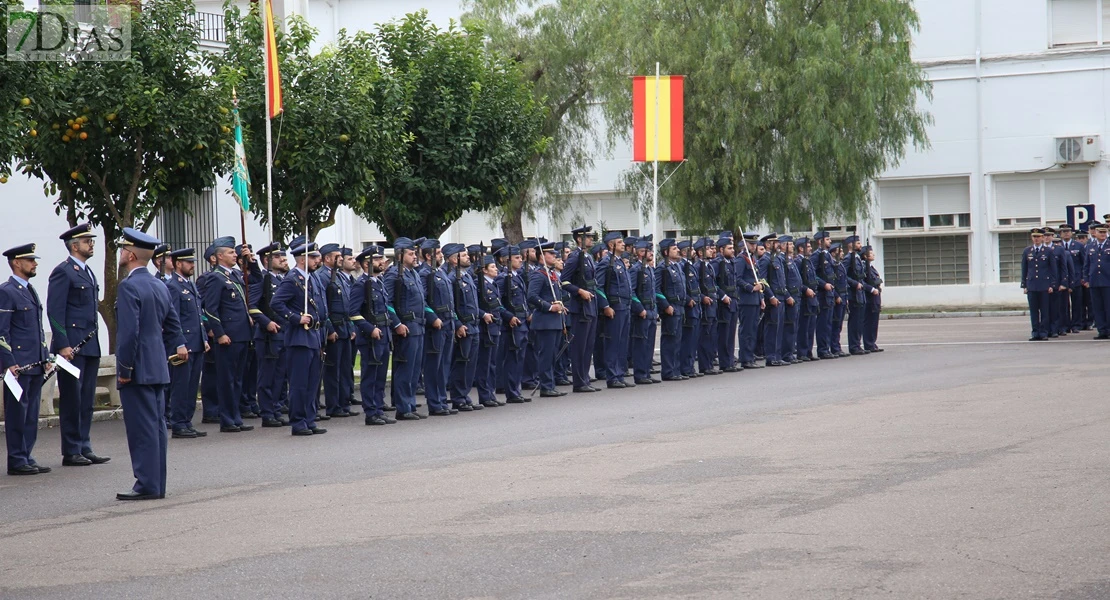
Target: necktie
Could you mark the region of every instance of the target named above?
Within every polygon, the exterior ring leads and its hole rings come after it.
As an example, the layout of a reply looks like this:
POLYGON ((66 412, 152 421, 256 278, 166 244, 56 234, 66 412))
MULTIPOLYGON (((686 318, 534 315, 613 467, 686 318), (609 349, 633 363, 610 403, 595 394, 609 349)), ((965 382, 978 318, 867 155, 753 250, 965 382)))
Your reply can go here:
POLYGON ((36 291, 30 283, 28 283, 27 287, 34 299, 36 303, 36 305, 41 306, 41 303, 38 295, 36 291))

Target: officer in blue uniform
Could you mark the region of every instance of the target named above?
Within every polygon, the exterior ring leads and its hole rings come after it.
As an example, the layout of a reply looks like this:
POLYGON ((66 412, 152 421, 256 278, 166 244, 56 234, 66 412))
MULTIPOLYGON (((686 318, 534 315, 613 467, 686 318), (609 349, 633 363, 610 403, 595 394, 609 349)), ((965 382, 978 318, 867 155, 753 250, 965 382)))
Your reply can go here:
POLYGON ((273 428, 286 426, 290 423, 282 417, 281 407, 286 397, 286 385, 288 381, 288 369, 284 368, 285 356, 283 324, 284 320, 272 309, 272 298, 288 271, 287 259, 279 243, 272 243, 260 249, 258 255, 265 269, 261 275, 260 281, 250 286, 248 295, 251 315, 255 322, 254 345, 257 368, 257 400, 263 427, 273 428))
POLYGON ((120 271, 124 276, 117 289, 116 311, 117 323, 117 380, 135 483, 130 491, 117 494, 118 500, 143 500, 164 498, 166 493, 167 430, 164 414, 164 388, 170 383, 169 356, 176 362, 188 361, 190 356, 168 288, 148 271, 150 260, 159 241, 151 236, 131 228, 124 228, 120 249, 120 271))
POLYGON ((421 249, 430 260, 421 279, 427 294, 425 310, 431 319, 424 346, 424 387, 430 416, 447 416, 459 412, 449 405, 447 386, 457 331, 461 325, 457 320, 454 303, 454 293, 449 279, 447 266, 438 264, 439 250, 439 240, 426 240, 421 249))
POLYGON ((248 300, 241 273, 234 268, 237 260, 234 238, 224 237, 216 240, 213 244, 218 265, 213 271, 214 275, 204 279, 204 287, 200 287, 207 328, 216 342, 212 347, 215 357, 218 389, 220 426, 220 432, 236 432, 253 430, 253 426, 243 424, 240 405, 244 378, 247 366, 246 358, 253 338, 252 320, 249 315, 248 300))
POLYGON ((415 421, 425 418, 416 412, 416 389, 422 368, 425 342, 425 324, 430 325, 435 317, 434 313, 430 314, 426 303, 424 289, 415 270, 417 265, 416 247, 412 239, 402 237, 394 239, 395 263, 383 274, 383 285, 387 298, 387 309, 391 314, 391 323, 394 339, 394 345, 391 401, 396 410, 398 421, 415 421))
POLYGON ((205 353, 209 351, 203 320, 202 298, 192 280, 195 271, 196 253, 192 247, 170 252, 176 272, 165 284, 170 293, 171 304, 178 317, 184 342, 189 355, 187 361, 171 363, 169 391, 170 409, 170 426, 173 438, 184 439, 193 439, 206 436, 207 432, 195 430, 192 421, 195 412, 197 395, 205 353))
POLYGON ((1062 328, 1067 333, 1077 333, 1082 329, 1083 297, 1082 277, 1084 268, 1083 263, 1085 256, 1082 245, 1073 238, 1075 233, 1071 227, 1065 224, 1058 229, 1061 237, 1061 247, 1067 256, 1071 275, 1067 285, 1070 290, 1062 328))
POLYGON ((508 267, 499 277, 497 282, 502 304, 512 315, 502 321, 502 337, 499 349, 498 372, 498 387, 504 389, 507 403, 519 404, 529 400, 522 394, 522 385, 529 341, 529 315, 527 291, 527 282, 521 250, 519 246, 507 246, 499 252, 508 258, 508 267))
POLYGON ((0 285, 0 368, 13 373, 24 392, 18 399, 7 386, 3 385, 5 425, 5 434, 7 445, 7 471, 9 475, 31 475, 49 473, 52 469, 44 465, 39 465, 31 455, 37 438, 39 413, 44 375, 49 369, 47 348, 41 322, 43 306, 36 291, 29 282, 37 273, 36 244, 28 244, 9 249, 3 253, 13 274, 9 279, 0 285))
POLYGON ((527 298, 531 313, 529 327, 533 337, 533 350, 536 354, 537 371, 536 375, 541 397, 559 397, 567 394, 555 388, 554 364, 564 328, 563 314, 566 310, 559 289, 561 280, 554 270, 557 260, 553 242, 543 242, 537 249, 544 266, 532 270, 527 287, 527 298))
POLYGON ((697 364, 699 373, 707 375, 716 375, 722 372, 713 367, 717 356, 718 310, 722 295, 716 284, 716 275, 713 262, 716 246, 712 239, 704 237, 696 241, 694 245, 695 256, 694 269, 703 292, 702 309, 702 325, 697 350, 697 364))
MULTIPOLYGON (((220 424, 219 409, 218 379, 216 367, 215 352, 210 350, 204 354, 204 361, 200 386, 202 409, 202 424, 220 424)), ((198 291, 205 290, 212 279, 221 277, 216 272, 217 263, 215 256, 216 247, 211 244, 205 251, 203 257, 210 269, 197 277, 196 284, 198 291)), ((205 323, 206 339, 210 347, 215 344, 215 339, 205 323)), ((206 314, 201 322, 207 322, 206 314)))
POLYGON ((625 250, 625 242, 620 232, 609 232, 602 239, 609 252, 608 256, 597 264, 598 305, 600 326, 605 338, 604 349, 604 369, 596 373, 605 379, 609 388, 620 389, 636 386, 634 382, 625 381, 625 377, 631 322, 631 314, 633 290, 628 270, 620 256, 625 250))
POLYGON ((562 285, 570 295, 566 307, 570 317, 570 332, 571 338, 569 350, 572 373, 573 391, 577 393, 592 393, 600 390, 591 385, 590 368, 590 360, 596 340, 598 311, 598 304, 595 298, 597 287, 595 265, 589 251, 593 244, 590 226, 583 226, 572 230, 577 247, 566 260, 561 276, 562 285))
POLYGON ((784 268, 787 294, 784 304, 784 314, 782 336, 779 344, 783 365, 797 364, 801 362, 796 353, 797 335, 799 322, 801 314, 801 300, 803 284, 800 271, 794 259, 793 236, 786 235, 779 238, 778 243, 780 250, 776 255, 781 258, 784 268))
POLYGON ((345 277, 340 274, 342 254, 340 245, 332 243, 321 246, 322 265, 314 274, 317 283, 325 292, 325 297, 329 311, 324 325, 325 337, 323 383, 327 416, 336 418, 355 416, 362 413, 349 407, 350 395, 345 387, 346 380, 344 373, 351 354, 354 334, 349 320, 350 308, 348 304, 349 289, 345 277))
POLYGON ((763 353, 766 360, 766 366, 777 367, 784 365, 781 345, 788 291, 786 284, 785 262, 777 250, 778 236, 774 232, 760 239, 767 251, 758 261, 757 266, 761 280, 766 281, 768 285, 764 290, 765 308, 765 326, 763 353))
POLYGON ((397 323, 395 315, 390 314, 382 275, 385 268, 385 255, 383 246, 369 245, 355 259, 362 267, 364 273, 352 286, 349 301, 350 318, 357 331, 356 344, 361 360, 361 372, 360 395, 367 426, 378 426, 397 423, 385 415, 384 393, 391 352, 391 323, 397 323))
POLYGON ((95 234, 91 224, 85 223, 68 230, 60 236, 70 256, 50 273, 47 294, 47 316, 52 332, 49 352, 62 356, 80 370, 80 380, 64 372, 58 376, 59 404, 59 425, 64 466, 84 466, 108 462, 109 458, 97 456, 91 448, 90 432, 101 351, 98 333, 99 324, 98 307, 99 284, 87 262, 95 253, 95 234))
POLYGON ((504 406, 505 402, 499 401, 496 396, 497 380, 497 358, 501 340, 502 324, 513 318, 514 314, 502 304, 500 289, 498 285, 499 270, 496 258, 488 254, 480 257, 480 266, 475 275, 480 310, 491 318, 487 320, 484 316, 479 325, 478 343, 479 349, 475 379, 479 403, 486 407, 504 406))
POLYGON ((633 381, 639 385, 648 385, 662 381, 651 377, 658 318, 657 297, 658 290, 655 277, 653 242, 645 237, 636 242, 635 250, 637 257, 629 271, 633 291, 631 313, 631 351, 633 366, 633 381))
POLYGON ((451 407, 456 410, 466 412, 483 409, 482 405, 478 404, 469 396, 477 369, 479 322, 483 320, 485 313, 481 312, 478 305, 477 289, 470 272, 471 262, 465 245, 458 243, 450 243, 443 247, 445 276, 451 290, 456 319, 452 354, 448 369, 448 395, 451 407))
POLYGON ((813 350, 816 321, 819 308, 818 297, 818 282, 814 265, 812 259, 812 252, 809 239, 804 236, 795 240, 795 261, 802 278, 802 293, 800 301, 801 305, 796 345, 797 357, 805 363, 816 359, 813 350))
POLYGON ((1032 245, 1023 250, 1022 265, 1021 286, 1027 297, 1029 308, 1032 331, 1031 341, 1047 340, 1050 334, 1051 320, 1051 296, 1055 293, 1059 280, 1058 266, 1053 249, 1044 244, 1044 229, 1034 227, 1031 231, 1032 245))
MULTIPOLYGON (((354 394, 354 369, 357 352, 355 341, 357 334, 357 329, 353 323, 349 323, 351 334, 350 344, 351 350, 346 360, 341 366, 341 376, 343 380, 343 388, 347 394, 345 404, 351 413, 350 406, 355 403, 354 394)), ((359 267, 352 249, 347 247, 341 247, 341 259, 340 263, 342 268, 340 274, 346 287, 348 295, 348 304, 350 304, 350 295, 357 280, 356 273, 359 267)))
POLYGON ((326 433, 326 429, 316 426, 317 406, 323 366, 324 328, 329 313, 323 289, 314 284, 313 274, 319 267, 322 259, 315 242, 306 242, 291 251, 297 265, 280 283, 271 300, 271 309, 279 317, 284 336, 287 368, 289 372, 289 419, 293 436, 307 436, 326 433))
POLYGON ((659 242, 659 251, 662 259, 656 269, 657 293, 656 291, 657 309, 661 322, 660 358, 662 381, 677 381, 686 380, 681 371, 681 337, 683 333, 683 320, 687 297, 686 279, 679 264, 679 250, 675 239, 667 238, 659 242))
POLYGON ((859 255, 861 244, 859 236, 848 236, 844 243, 847 255, 844 261, 847 273, 849 293, 848 304, 848 338, 850 355, 862 355, 867 353, 863 348, 862 338, 865 318, 866 302, 866 293, 864 289, 864 269, 863 262, 859 255))
POLYGON ((847 266, 843 258, 844 248, 839 242, 830 245, 830 252, 833 259, 832 263, 836 272, 834 288, 836 295, 829 338, 830 352, 833 357, 839 358, 849 356, 849 354, 843 351, 841 344, 841 336, 848 307, 849 290, 849 280, 847 274, 847 266))
POLYGON ((811 257, 811 262, 814 268, 817 285, 817 293, 818 309, 815 335, 818 359, 832 359, 839 357, 831 351, 831 341, 833 316, 837 302, 838 294, 835 287, 837 275, 832 256, 829 250, 831 240, 827 231, 819 231, 813 236, 816 247, 811 257))
MULTIPOLYGON (((601 307, 600 288, 595 294, 595 300, 598 304, 598 321, 594 344, 592 349, 593 375, 590 381, 607 381, 607 368, 605 358, 608 332, 604 328, 604 318, 601 307)), ((594 244, 590 250, 595 267, 595 275, 600 286, 600 271, 602 261, 608 262, 611 254, 603 242, 594 244)), ((571 371, 568 353, 564 352, 559 355, 558 363, 562 363, 562 372, 567 373, 571 371)), ((562 242, 555 242, 556 256, 563 257, 566 249, 566 244, 562 242)), ((568 328, 571 322, 567 320, 568 328)))
POLYGON ((865 277, 864 281, 866 294, 866 317, 863 335, 864 350, 873 353, 883 352, 885 350, 877 346, 877 337, 881 311, 881 288, 883 281, 873 263, 875 256, 872 246, 865 246, 862 252, 862 256, 865 262, 865 277))
POLYGON ((732 260, 732 267, 735 275, 736 295, 735 303, 738 320, 738 340, 740 367, 744 369, 758 369, 764 367, 756 362, 757 340, 761 317, 761 311, 765 306, 765 286, 759 274, 759 266, 756 261, 758 234, 752 233, 744 235, 742 251, 732 260))
POLYGON ((720 294, 717 319, 718 325, 717 338, 717 356, 719 369, 723 372, 730 373, 740 371, 736 364, 737 356, 736 342, 739 325, 739 295, 736 278, 736 251, 731 232, 723 232, 716 242, 717 256, 714 260, 715 283, 720 294))
POLYGON ((1088 232, 1080 230, 1075 233, 1075 242, 1078 246, 1080 256, 1078 277, 1079 301, 1080 309, 1076 318, 1079 330, 1090 330, 1093 325, 1093 312, 1091 306, 1091 293, 1085 279, 1087 268, 1086 262, 1087 258, 1087 249, 1091 243, 1088 232))
MULTIPOLYGON (((531 274, 538 266, 538 250, 539 242, 535 239, 525 239, 519 245, 523 260, 521 271, 521 276, 524 282, 526 293, 531 280, 531 274)), ((523 390, 533 390, 538 389, 536 355, 532 347, 534 335, 530 334, 527 339, 524 357, 524 366, 521 386, 523 390)))
POLYGON ((685 281, 687 298, 684 307, 683 328, 679 353, 680 371, 683 377, 690 378, 696 378, 702 376, 696 369, 695 365, 698 345, 701 335, 701 323, 703 295, 698 277, 691 258, 693 252, 692 243, 689 239, 676 242, 681 257, 678 264, 685 281))
POLYGON ((1060 240, 1055 239, 1056 230, 1046 226, 1044 243, 1046 247, 1052 249, 1052 254, 1057 262, 1058 276, 1058 286, 1050 301, 1051 309, 1050 338, 1065 337, 1069 328, 1066 324, 1070 294, 1070 284, 1072 277, 1072 262, 1069 253, 1065 251, 1060 240))

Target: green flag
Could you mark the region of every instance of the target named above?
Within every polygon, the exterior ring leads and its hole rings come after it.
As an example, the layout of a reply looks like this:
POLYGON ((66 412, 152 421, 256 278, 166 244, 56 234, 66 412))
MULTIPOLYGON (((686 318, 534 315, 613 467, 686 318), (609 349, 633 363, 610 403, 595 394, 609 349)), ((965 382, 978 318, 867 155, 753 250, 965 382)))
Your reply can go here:
POLYGON ((249 189, 250 181, 247 166, 241 124, 237 107, 233 112, 235 123, 235 160, 232 177, 232 192, 240 204, 243 211, 250 211, 249 189))

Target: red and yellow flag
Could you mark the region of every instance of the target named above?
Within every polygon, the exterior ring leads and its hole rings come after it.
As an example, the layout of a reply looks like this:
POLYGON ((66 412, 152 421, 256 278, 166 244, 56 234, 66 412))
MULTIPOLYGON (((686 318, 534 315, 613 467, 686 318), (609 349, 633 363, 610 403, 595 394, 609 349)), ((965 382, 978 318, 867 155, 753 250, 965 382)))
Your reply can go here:
POLYGON ((633 80, 633 156, 634 162, 671 161, 680 161, 684 160, 683 129, 683 98, 684 76, 635 76, 633 80))
POLYGON ((271 118, 278 116, 283 110, 282 103, 281 80, 278 59, 274 20, 271 0, 265 0, 264 14, 265 22, 264 38, 265 50, 265 76, 269 103, 268 110, 271 118))

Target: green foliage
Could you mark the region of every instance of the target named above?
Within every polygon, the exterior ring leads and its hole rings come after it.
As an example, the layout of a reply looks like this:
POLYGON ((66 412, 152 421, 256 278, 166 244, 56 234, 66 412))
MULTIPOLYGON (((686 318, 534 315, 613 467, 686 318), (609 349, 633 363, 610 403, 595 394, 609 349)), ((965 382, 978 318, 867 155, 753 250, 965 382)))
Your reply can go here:
MULTIPOLYGON (((739 225, 854 216, 867 212, 869 181, 900 160, 908 143, 926 146, 929 116, 917 111, 917 100, 930 97, 931 89, 920 69, 910 59, 911 36, 917 25, 917 16, 909 0, 875 0, 858 4, 823 0, 776 0, 769 2, 716 2, 705 0, 624 0, 620 22, 624 43, 619 52, 629 73, 654 74, 656 61, 661 61, 663 74, 686 74, 685 117, 686 165, 661 164, 660 179, 674 175, 660 193, 661 201, 686 228, 701 229, 719 227, 735 230, 739 225)), ((627 131, 631 107, 630 84, 615 93, 607 91, 604 106, 610 127, 627 131)), ((625 179, 640 200, 650 200, 650 183, 633 171, 625 179)))
POLYGON ((359 213, 386 229, 391 238, 400 235, 436 237, 467 210, 480 211, 499 206, 529 186, 532 158, 546 143, 541 131, 545 113, 515 65, 498 53, 484 50, 480 31, 470 28, 459 30, 453 25, 443 32, 428 22, 424 11, 380 27, 377 36, 382 63, 410 94, 404 129, 412 137, 404 155, 408 167, 379 176, 379 202, 368 202, 359 213))

